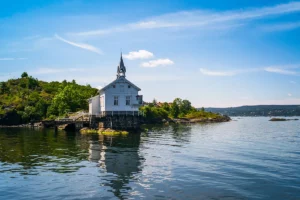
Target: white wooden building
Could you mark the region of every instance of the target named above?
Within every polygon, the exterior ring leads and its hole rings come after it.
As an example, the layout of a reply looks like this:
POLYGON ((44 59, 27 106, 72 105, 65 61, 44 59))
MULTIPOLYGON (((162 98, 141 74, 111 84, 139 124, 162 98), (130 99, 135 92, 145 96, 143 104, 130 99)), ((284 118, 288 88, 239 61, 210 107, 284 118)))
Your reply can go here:
POLYGON ((109 115, 137 115, 140 106, 142 105, 143 101, 142 95, 139 95, 139 91, 141 91, 141 89, 126 79, 126 68, 123 61, 121 53, 120 62, 117 71, 117 78, 112 82, 106 86, 99 90, 99 94, 89 99, 89 115, 98 115, 102 116, 109 115))

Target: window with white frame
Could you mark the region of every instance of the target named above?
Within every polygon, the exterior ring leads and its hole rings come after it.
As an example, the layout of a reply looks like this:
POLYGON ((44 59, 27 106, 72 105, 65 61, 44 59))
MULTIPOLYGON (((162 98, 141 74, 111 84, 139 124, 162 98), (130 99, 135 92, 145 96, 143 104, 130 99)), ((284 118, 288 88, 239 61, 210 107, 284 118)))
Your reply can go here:
POLYGON ((130 105, 131 103, 131 96, 126 96, 126 105, 130 105))
POLYGON ((118 96, 114 96, 114 106, 118 106, 118 96))

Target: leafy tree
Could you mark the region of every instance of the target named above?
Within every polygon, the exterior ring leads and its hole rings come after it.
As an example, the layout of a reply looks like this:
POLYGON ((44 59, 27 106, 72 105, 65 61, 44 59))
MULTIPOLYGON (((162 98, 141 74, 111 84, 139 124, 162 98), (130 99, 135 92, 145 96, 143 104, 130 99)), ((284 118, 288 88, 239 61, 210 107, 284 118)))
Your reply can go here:
POLYGON ((171 108, 170 113, 173 118, 177 118, 179 116, 180 112, 180 108, 182 101, 180 98, 176 98, 171 105, 171 108))
POLYGON ((34 88, 39 86, 39 83, 37 79, 34 79, 31 75, 28 79, 28 88, 30 89, 34 89, 34 88))
POLYGON ((21 78, 27 78, 28 77, 28 73, 27 72, 23 72, 21 76, 21 78))
POLYGON ((80 86, 76 84, 72 83, 70 84, 69 84, 58 92, 54 97, 48 111, 48 115, 63 115, 67 113, 68 112, 74 112, 80 109, 82 109, 86 110, 88 107, 87 103, 87 99, 91 96, 95 94, 94 89, 90 88, 85 91, 82 90, 81 86, 80 86))
POLYGON ((9 89, 6 82, 0 82, 0 94, 4 94, 4 93, 8 92, 9 89))
POLYGON ((168 112, 170 111, 170 105, 166 102, 164 102, 162 106, 162 108, 168 112))
POLYGON ((7 124, 26 123, 32 120, 39 120, 44 119, 47 117, 53 119, 59 115, 70 111, 87 110, 87 102, 86 100, 92 96, 96 95, 98 90, 89 86, 78 85, 75 81, 71 82, 63 81, 65 82, 56 82, 58 81, 48 82, 40 81, 30 76, 24 74, 24 78, 16 79, 11 79, 5 82, 0 82, 0 126, 2 122, 7 124), (9 116, 9 120, 2 121, 1 116, 9 116), (15 120, 21 118, 21 120, 15 120))
POLYGON ((184 115, 188 114, 192 109, 192 106, 190 101, 186 100, 182 100, 180 107, 180 113, 184 115))
POLYGON ((213 113, 209 112, 205 112, 205 110, 198 111, 197 109, 192 106, 190 101, 188 100, 183 100, 179 98, 175 98, 171 105, 168 104, 170 103, 165 102, 160 106, 154 106, 153 103, 150 104, 146 106, 141 107, 140 110, 143 111, 144 115, 145 115, 146 119, 150 120, 150 121, 154 119, 168 119, 169 117, 173 118, 177 118, 180 117, 193 119, 196 118, 216 118, 221 117, 220 115, 213 113))

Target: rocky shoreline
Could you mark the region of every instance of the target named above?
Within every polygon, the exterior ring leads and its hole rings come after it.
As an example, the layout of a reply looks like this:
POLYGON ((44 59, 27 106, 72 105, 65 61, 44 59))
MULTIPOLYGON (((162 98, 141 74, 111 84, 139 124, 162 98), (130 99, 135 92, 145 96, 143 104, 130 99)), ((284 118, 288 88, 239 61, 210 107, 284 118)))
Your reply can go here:
POLYGON ((228 116, 224 115, 224 116, 216 118, 194 118, 192 119, 186 118, 164 119, 159 119, 147 120, 143 123, 146 124, 187 124, 204 123, 214 123, 227 122, 231 121, 231 118, 228 116))
MULTIPOLYGON (((224 115, 224 116, 216 118, 199 118, 191 119, 185 118, 165 119, 158 119, 146 120, 141 124, 146 124, 144 125, 151 124, 186 124, 205 123, 214 123, 227 122, 231 121, 231 118, 228 116, 224 115)), ((0 125, 0 128, 43 128, 43 126, 42 122, 38 122, 33 124, 31 123, 27 124, 15 125, 0 125)), ((63 129, 62 126, 61 124, 60 129, 63 129)))
POLYGON ((27 124, 13 125, 0 125, 0 128, 42 128, 42 122, 37 122, 39 123, 29 124, 31 123, 27 124))
POLYGON ((183 118, 173 119, 172 121, 175 123, 183 124, 188 123, 212 123, 227 122, 231 121, 231 118, 228 116, 223 116, 219 118, 199 118, 191 119, 183 118))

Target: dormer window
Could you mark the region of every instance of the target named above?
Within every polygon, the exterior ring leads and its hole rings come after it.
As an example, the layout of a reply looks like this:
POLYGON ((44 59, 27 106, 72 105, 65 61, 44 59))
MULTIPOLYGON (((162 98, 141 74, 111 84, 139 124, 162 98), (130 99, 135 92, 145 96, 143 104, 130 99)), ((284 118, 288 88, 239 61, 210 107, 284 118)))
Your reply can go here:
POLYGON ((113 85, 113 88, 116 88, 116 85, 113 85))
POLYGON ((128 88, 131 88, 131 85, 128 85, 128 88))

